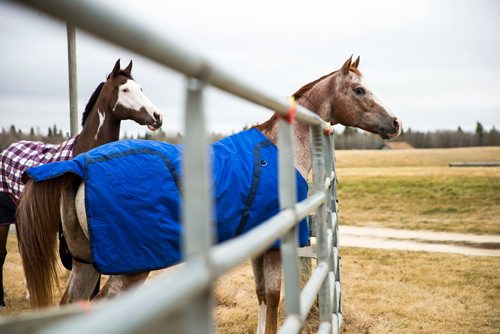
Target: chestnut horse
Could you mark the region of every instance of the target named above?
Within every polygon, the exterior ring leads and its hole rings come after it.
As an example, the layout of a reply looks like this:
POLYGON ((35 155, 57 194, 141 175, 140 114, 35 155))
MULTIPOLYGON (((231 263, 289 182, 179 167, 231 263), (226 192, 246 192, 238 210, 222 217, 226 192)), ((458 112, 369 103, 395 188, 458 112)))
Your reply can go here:
MULTIPOLYGON (((0 154, 0 260, 0 307, 5 306, 2 279, 3 264, 7 253, 6 247, 9 225, 15 222, 15 216, 16 204, 24 187, 21 178, 22 173, 28 168, 54 161, 68 160, 80 153, 85 152, 94 147, 119 139, 120 127, 121 120, 131 119, 140 124, 146 124, 152 131, 160 128, 162 124, 162 115, 155 106, 143 93, 140 87, 131 77, 132 62, 124 69, 120 70, 120 60, 118 60, 107 80, 99 85, 92 95, 86 107, 82 117, 82 130, 79 134, 60 145, 53 145, 40 142, 22 141, 11 145, 0 154)), ((57 198, 56 205, 60 202, 57 198)))
MULTIPOLYGON (((352 56, 337 70, 303 86, 293 95, 297 102, 319 115, 325 121, 356 127, 375 133, 386 139, 394 138, 400 134, 401 123, 370 89, 358 68, 359 58, 352 62, 352 56)), ((51 239, 45 244, 37 244, 38 240, 33 236, 49 235, 47 225, 57 220, 42 211, 30 192, 25 191, 20 201, 18 221, 20 225, 21 243, 20 249, 27 275, 28 286, 32 296, 32 305, 37 306, 48 305, 51 301, 51 278, 56 278, 55 264, 55 251, 49 251, 55 247, 55 239, 51 239), (36 227, 30 223, 37 219, 36 227), (43 249, 48 249, 42 254, 38 253, 43 249), (24 228, 24 223, 30 225, 24 228)), ((49 188, 52 184, 64 184, 65 188, 61 196, 61 211, 52 213, 62 217, 64 231, 67 236, 68 244, 72 253, 91 262, 83 183, 71 174, 39 183, 49 188)), ((275 333, 277 329, 277 321, 281 282, 281 260, 279 250, 269 250, 260 256, 252 260, 257 296, 260 307, 258 328, 257 333, 275 333)), ((92 264, 80 264, 77 269, 72 271, 69 283, 62 301, 64 303, 87 299, 98 276, 92 264), (87 278, 86 286, 77 283, 79 276, 87 278)), ((298 123, 295 130, 295 158, 297 171, 305 178, 311 168, 311 162, 309 140, 309 125, 298 123)), ((135 274, 111 276, 97 297, 107 297, 115 295, 132 284, 144 282, 149 272, 135 274)), ((278 132, 278 116, 275 114, 267 121, 255 127, 273 143, 277 144, 278 132)), ((30 186, 39 185, 33 182, 30 186)))

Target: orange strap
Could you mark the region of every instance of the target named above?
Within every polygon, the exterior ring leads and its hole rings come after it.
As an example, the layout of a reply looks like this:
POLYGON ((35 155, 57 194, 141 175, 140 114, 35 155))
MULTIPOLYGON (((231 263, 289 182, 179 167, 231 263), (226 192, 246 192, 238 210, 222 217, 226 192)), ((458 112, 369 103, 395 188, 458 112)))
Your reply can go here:
POLYGON ((296 102, 293 96, 291 96, 290 99, 290 108, 286 116, 281 116, 285 121, 292 125, 295 123, 296 107, 296 102))
POLYGON ((325 135, 329 135, 333 134, 333 130, 331 127, 327 129, 324 129, 324 133, 325 135))

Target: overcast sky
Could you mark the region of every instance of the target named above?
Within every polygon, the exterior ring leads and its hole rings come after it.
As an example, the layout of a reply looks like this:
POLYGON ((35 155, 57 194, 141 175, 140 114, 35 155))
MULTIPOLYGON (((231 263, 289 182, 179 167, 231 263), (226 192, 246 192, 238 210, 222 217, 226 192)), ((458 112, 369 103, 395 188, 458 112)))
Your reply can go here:
MULTIPOLYGON (((472 130, 477 120, 487 128, 500 127, 500 1, 482 0, 342 1, 198 1, 100 1, 129 17, 142 19, 182 46, 203 55, 237 77, 280 98, 290 95, 300 86, 340 67, 351 54, 361 55, 360 69, 381 98, 400 116, 406 129, 425 130, 462 128, 472 130)), ((69 132, 66 29, 65 24, 30 9, 7 2, 0 2, 0 127, 6 128, 13 124, 24 129, 34 126, 44 131, 53 123, 69 132)), ((182 129, 182 112, 184 104, 184 77, 128 51, 104 42, 81 31, 77 32, 79 118, 92 92, 111 70, 116 59, 121 58, 124 65, 134 59, 133 74, 146 93, 164 113, 165 129, 175 131, 182 129)), ((265 110, 210 88, 207 97, 207 110, 211 129, 226 132, 265 120, 270 114, 265 110)), ((121 128, 128 132, 145 132, 144 128, 127 121, 121 128)))

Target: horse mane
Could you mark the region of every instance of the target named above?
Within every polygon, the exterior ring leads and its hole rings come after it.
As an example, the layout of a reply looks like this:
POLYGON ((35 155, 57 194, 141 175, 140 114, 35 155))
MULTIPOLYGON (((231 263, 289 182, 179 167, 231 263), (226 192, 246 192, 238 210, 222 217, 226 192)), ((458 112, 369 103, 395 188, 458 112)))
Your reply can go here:
MULTIPOLYGON (((306 84, 297 90, 292 96, 296 99, 300 98, 301 97, 319 82, 328 77, 334 74, 340 70, 336 70, 332 72, 321 77, 320 78, 306 84)), ((350 71, 360 76, 362 75, 360 71, 356 68, 351 66, 350 71)))
POLYGON ((97 100, 104 85, 104 82, 101 82, 92 94, 85 108, 85 110, 82 116, 82 127, 84 126, 86 121, 90 114, 97 100))
MULTIPOLYGON (((84 112, 82 116, 82 127, 83 127, 93 108, 105 83, 106 82, 101 82, 92 94, 85 108, 84 112)), ((120 70, 118 74, 118 75, 123 76, 129 79, 134 80, 130 73, 124 70, 120 70)), ((110 74, 109 76, 108 74, 108 80, 109 78, 110 74)))
MULTIPOLYGON (((336 70, 323 76, 313 81, 306 84, 297 90, 292 96, 296 100, 301 97, 307 92, 314 87, 317 83, 339 71, 340 70, 336 70)), ((276 121, 277 115, 275 112, 272 117, 266 121, 262 123, 255 126, 253 126, 257 128, 261 131, 265 132, 271 130, 276 121)), ((350 71, 360 76, 362 75, 360 71, 356 67, 350 66, 350 71)))

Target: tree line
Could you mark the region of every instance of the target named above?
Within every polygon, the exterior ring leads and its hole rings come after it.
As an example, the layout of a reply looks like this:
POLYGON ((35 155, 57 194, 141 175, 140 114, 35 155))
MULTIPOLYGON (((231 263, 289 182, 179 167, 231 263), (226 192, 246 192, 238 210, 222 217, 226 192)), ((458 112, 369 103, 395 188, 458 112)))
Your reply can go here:
MULTIPOLYGON (((460 126, 455 130, 415 131, 409 128, 392 141, 403 141, 408 143, 415 148, 449 148, 460 147, 483 146, 500 146, 500 132, 493 126, 490 130, 486 130, 480 122, 477 122, 474 131, 464 131, 460 126)), ((335 145, 337 149, 377 149, 382 147, 384 140, 377 136, 354 128, 346 127, 342 133, 335 133, 335 145)))
MULTIPOLYGON (((479 146, 500 146, 500 132, 493 126, 490 130, 486 130, 480 122, 477 122, 474 131, 464 131, 460 126, 456 130, 416 131, 409 128, 401 133, 401 135, 393 141, 404 141, 416 148, 445 148, 479 146)), ((61 142, 69 137, 69 133, 63 133, 62 129, 58 129, 56 125, 48 128, 46 132, 42 134, 39 128, 36 129, 32 127, 29 132, 24 132, 12 125, 7 129, 2 128, 0 135, 0 149, 3 150, 8 147, 11 143, 22 140, 39 141, 56 144, 61 142)), ((385 142, 379 136, 362 131, 355 128, 345 127, 343 130, 334 134, 335 144, 336 149, 378 149, 382 147, 385 142)), ((162 141, 177 144, 182 142, 182 135, 180 132, 176 133, 168 133, 160 129, 154 132, 146 132, 145 134, 132 136, 125 133, 122 139, 141 139, 162 141)), ((210 135, 210 141, 216 141, 226 136, 225 134, 213 132, 210 135)), ((246 126, 242 130, 250 128, 246 126)))

